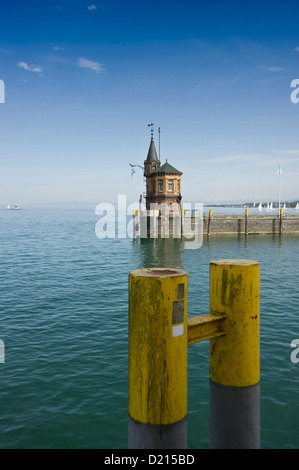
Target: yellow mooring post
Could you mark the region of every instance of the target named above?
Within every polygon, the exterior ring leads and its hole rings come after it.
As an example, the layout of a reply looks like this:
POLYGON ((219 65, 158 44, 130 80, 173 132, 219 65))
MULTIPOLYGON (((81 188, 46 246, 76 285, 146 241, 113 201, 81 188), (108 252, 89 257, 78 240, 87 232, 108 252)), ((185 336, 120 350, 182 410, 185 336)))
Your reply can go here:
POLYGON ((213 209, 210 209, 209 212, 208 222, 207 233, 208 237, 210 235, 211 227, 212 210, 213 209))
POLYGON ((245 212, 245 235, 248 235, 248 209, 246 209, 245 212))
POLYGON ((283 209, 280 209, 279 227, 279 232, 281 236, 283 232, 283 209))
POLYGON ((245 448, 254 449, 260 447, 260 265, 257 261, 243 260, 218 260, 210 262, 210 315, 216 318, 220 316, 225 318, 223 325, 225 335, 210 339, 210 442, 211 448, 245 448))
POLYGON ((128 445, 129 449, 187 449, 187 346, 187 311, 188 277, 187 272, 176 269, 157 269, 144 269, 132 271, 129 276, 129 406, 128 445))
POLYGON ((133 239, 135 239, 136 235, 136 219, 135 221, 136 215, 136 210, 133 210, 133 239))

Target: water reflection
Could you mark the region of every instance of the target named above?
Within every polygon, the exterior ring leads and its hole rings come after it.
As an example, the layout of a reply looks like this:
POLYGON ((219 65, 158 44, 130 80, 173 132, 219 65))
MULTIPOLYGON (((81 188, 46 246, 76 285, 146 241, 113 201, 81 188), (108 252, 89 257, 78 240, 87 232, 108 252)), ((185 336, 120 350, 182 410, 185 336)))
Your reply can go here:
POLYGON ((134 253, 138 260, 138 264, 143 268, 160 267, 164 267, 184 269, 182 255, 184 248, 184 244, 182 239, 168 238, 159 238, 155 239, 145 238, 141 238, 133 241, 134 247, 134 253))
POLYGON ((202 245, 200 249, 186 249, 183 239, 167 238, 159 238, 155 239, 143 238, 132 240, 133 249, 134 263, 138 268, 164 267, 184 269, 192 274, 194 270, 202 275, 207 275, 210 261, 217 259, 225 259, 229 258, 238 259, 255 259, 259 261, 261 259, 267 260, 267 254, 271 248, 276 250, 276 256, 277 258, 283 247, 293 237, 275 235, 243 236, 204 236, 202 245))

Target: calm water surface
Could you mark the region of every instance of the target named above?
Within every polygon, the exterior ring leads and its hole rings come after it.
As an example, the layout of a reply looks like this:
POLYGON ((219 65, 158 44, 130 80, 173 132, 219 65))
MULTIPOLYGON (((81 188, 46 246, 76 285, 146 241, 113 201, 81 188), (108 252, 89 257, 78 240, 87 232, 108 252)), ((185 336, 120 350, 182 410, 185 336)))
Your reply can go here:
MULTIPOLYGON (((299 298, 298 279, 299 237, 291 236, 213 237, 198 250, 184 250, 180 240, 138 240, 124 239, 100 240, 95 235, 96 216, 93 209, 29 208, 19 211, 0 210, 0 285, 1 295, 0 338, 5 344, 5 364, 0 364, 1 385, 0 394, 1 411, 0 418, 1 448, 84 448, 127 449, 127 400, 128 274, 131 270, 144 267, 162 266, 182 268, 189 273, 189 316, 207 313, 209 308, 209 260, 223 258, 240 258, 255 259, 261 262, 261 444, 263 448, 299 448, 299 365, 291 362, 291 340, 299 338, 299 298)), ((209 448, 209 343, 204 341, 188 348, 188 416, 189 448, 209 448)))

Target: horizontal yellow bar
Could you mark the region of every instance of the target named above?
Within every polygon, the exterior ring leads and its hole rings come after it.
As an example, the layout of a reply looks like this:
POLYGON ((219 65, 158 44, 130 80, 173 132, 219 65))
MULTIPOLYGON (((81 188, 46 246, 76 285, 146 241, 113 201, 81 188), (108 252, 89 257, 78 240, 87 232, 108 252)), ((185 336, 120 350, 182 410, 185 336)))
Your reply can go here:
POLYGON ((225 316, 207 314, 189 318, 188 319, 188 345, 208 339, 211 339, 216 337, 225 335, 226 333, 224 330, 224 321, 226 318, 225 316))

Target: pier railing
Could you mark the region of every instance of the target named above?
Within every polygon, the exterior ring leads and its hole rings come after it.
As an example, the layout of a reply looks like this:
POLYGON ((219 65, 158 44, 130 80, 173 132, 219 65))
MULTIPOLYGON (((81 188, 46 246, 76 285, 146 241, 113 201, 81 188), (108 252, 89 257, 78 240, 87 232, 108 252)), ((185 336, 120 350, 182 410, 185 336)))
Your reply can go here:
POLYGON ((210 395, 210 448, 259 448, 260 444, 260 265, 257 261, 245 260, 217 260, 210 263, 210 313, 188 318, 187 308, 188 294, 188 273, 177 269, 144 269, 132 271, 129 276, 129 416, 128 441, 130 449, 187 449, 187 349, 197 341, 210 340, 210 375, 209 379, 210 395))

